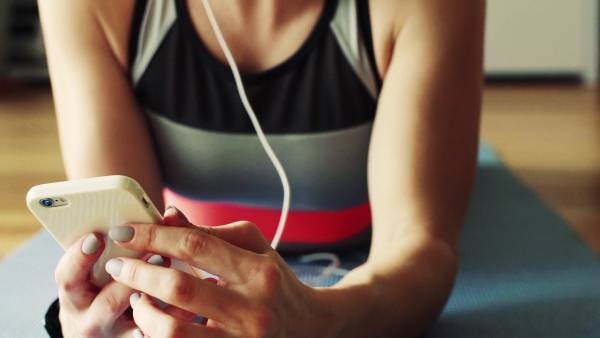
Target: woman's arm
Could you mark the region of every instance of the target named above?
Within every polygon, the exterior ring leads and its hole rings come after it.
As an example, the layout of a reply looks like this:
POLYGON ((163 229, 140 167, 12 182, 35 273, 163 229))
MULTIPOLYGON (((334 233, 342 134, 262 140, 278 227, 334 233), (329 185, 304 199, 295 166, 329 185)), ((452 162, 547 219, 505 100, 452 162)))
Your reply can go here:
POLYGON ((457 244, 475 176, 482 83, 482 60, 485 2, 481 0, 450 1, 440 0, 412 0, 402 12, 403 21, 395 37, 390 63, 386 70, 370 147, 368 174, 369 189, 373 218, 373 238, 370 256, 366 264, 354 270, 332 289, 323 290, 332 302, 332 313, 337 315, 335 336, 416 336, 435 320, 448 298, 454 281, 458 263, 457 244))
POLYGON ((116 174, 129 176, 137 180, 145 189, 160 211, 163 205, 159 169, 145 119, 133 96, 132 85, 128 77, 128 61, 127 48, 134 1, 117 1, 108 6, 103 2, 84 0, 38 0, 57 115, 61 147, 67 176, 71 179, 116 174))
MULTIPOLYGON (((157 206, 162 209, 161 181, 145 120, 133 97, 127 69, 128 62, 127 45, 134 1, 112 1, 108 7, 103 1, 83 0, 38 0, 39 7, 50 71, 64 163, 69 179, 116 174, 127 175, 137 180, 144 188, 157 206)), ((99 290, 89 282, 89 272, 105 248, 103 237, 98 234, 88 234, 69 247, 57 266, 55 274, 60 302, 60 317, 63 336, 130 337, 136 326, 126 311, 129 306, 129 297, 134 290, 124 285, 112 282, 99 290)))

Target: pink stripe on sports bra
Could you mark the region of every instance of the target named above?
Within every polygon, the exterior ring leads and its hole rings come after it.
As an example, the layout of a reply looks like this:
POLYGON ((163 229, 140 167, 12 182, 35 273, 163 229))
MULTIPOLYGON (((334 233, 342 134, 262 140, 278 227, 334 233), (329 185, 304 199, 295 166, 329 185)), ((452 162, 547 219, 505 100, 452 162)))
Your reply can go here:
MULTIPOLYGON (((360 233, 371 225, 371 215, 370 204, 367 202, 358 206, 341 210, 329 211, 313 211, 291 210, 281 239, 281 243, 307 243, 324 244, 342 241, 360 233)), ((273 239, 279 221, 281 210, 249 207, 228 203, 195 201, 179 195, 168 189, 164 189, 163 193, 166 204, 175 206, 184 213, 191 223, 199 225, 216 226, 227 224, 242 220, 250 221, 257 225, 265 238, 270 241, 273 239)))

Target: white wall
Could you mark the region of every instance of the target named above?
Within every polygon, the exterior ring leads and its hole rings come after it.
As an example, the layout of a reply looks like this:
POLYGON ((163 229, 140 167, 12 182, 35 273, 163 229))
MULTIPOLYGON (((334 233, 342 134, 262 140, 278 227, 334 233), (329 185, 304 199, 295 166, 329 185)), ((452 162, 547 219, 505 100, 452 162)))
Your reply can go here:
POLYGON ((595 78, 597 58, 598 6, 596 0, 488 0, 485 55, 485 69, 488 74, 542 75, 547 74, 578 74, 585 78, 595 78))

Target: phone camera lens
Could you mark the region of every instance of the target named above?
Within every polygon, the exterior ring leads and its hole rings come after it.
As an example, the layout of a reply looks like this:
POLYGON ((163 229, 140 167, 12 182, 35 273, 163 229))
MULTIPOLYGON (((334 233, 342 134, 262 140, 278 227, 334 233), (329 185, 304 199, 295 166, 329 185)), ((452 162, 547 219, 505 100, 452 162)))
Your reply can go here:
POLYGON ((41 200, 40 201, 40 202, 43 206, 48 207, 52 207, 54 203, 52 200, 53 199, 43 199, 41 200))

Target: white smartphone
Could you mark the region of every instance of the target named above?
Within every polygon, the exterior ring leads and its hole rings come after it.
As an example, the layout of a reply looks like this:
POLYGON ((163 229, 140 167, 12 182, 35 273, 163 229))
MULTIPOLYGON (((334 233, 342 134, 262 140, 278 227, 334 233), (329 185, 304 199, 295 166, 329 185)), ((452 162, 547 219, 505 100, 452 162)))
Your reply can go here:
POLYGON ((41 223, 65 250, 86 233, 95 232, 103 235, 106 245, 105 250, 92 270, 90 278, 94 284, 100 288, 112 279, 105 269, 105 263, 109 260, 116 257, 127 257, 138 258, 141 253, 123 248, 114 243, 107 235, 111 227, 131 222, 162 224, 162 216, 139 184, 134 180, 128 177, 115 175, 52 183, 39 185, 31 188, 26 197, 28 207, 41 223))

